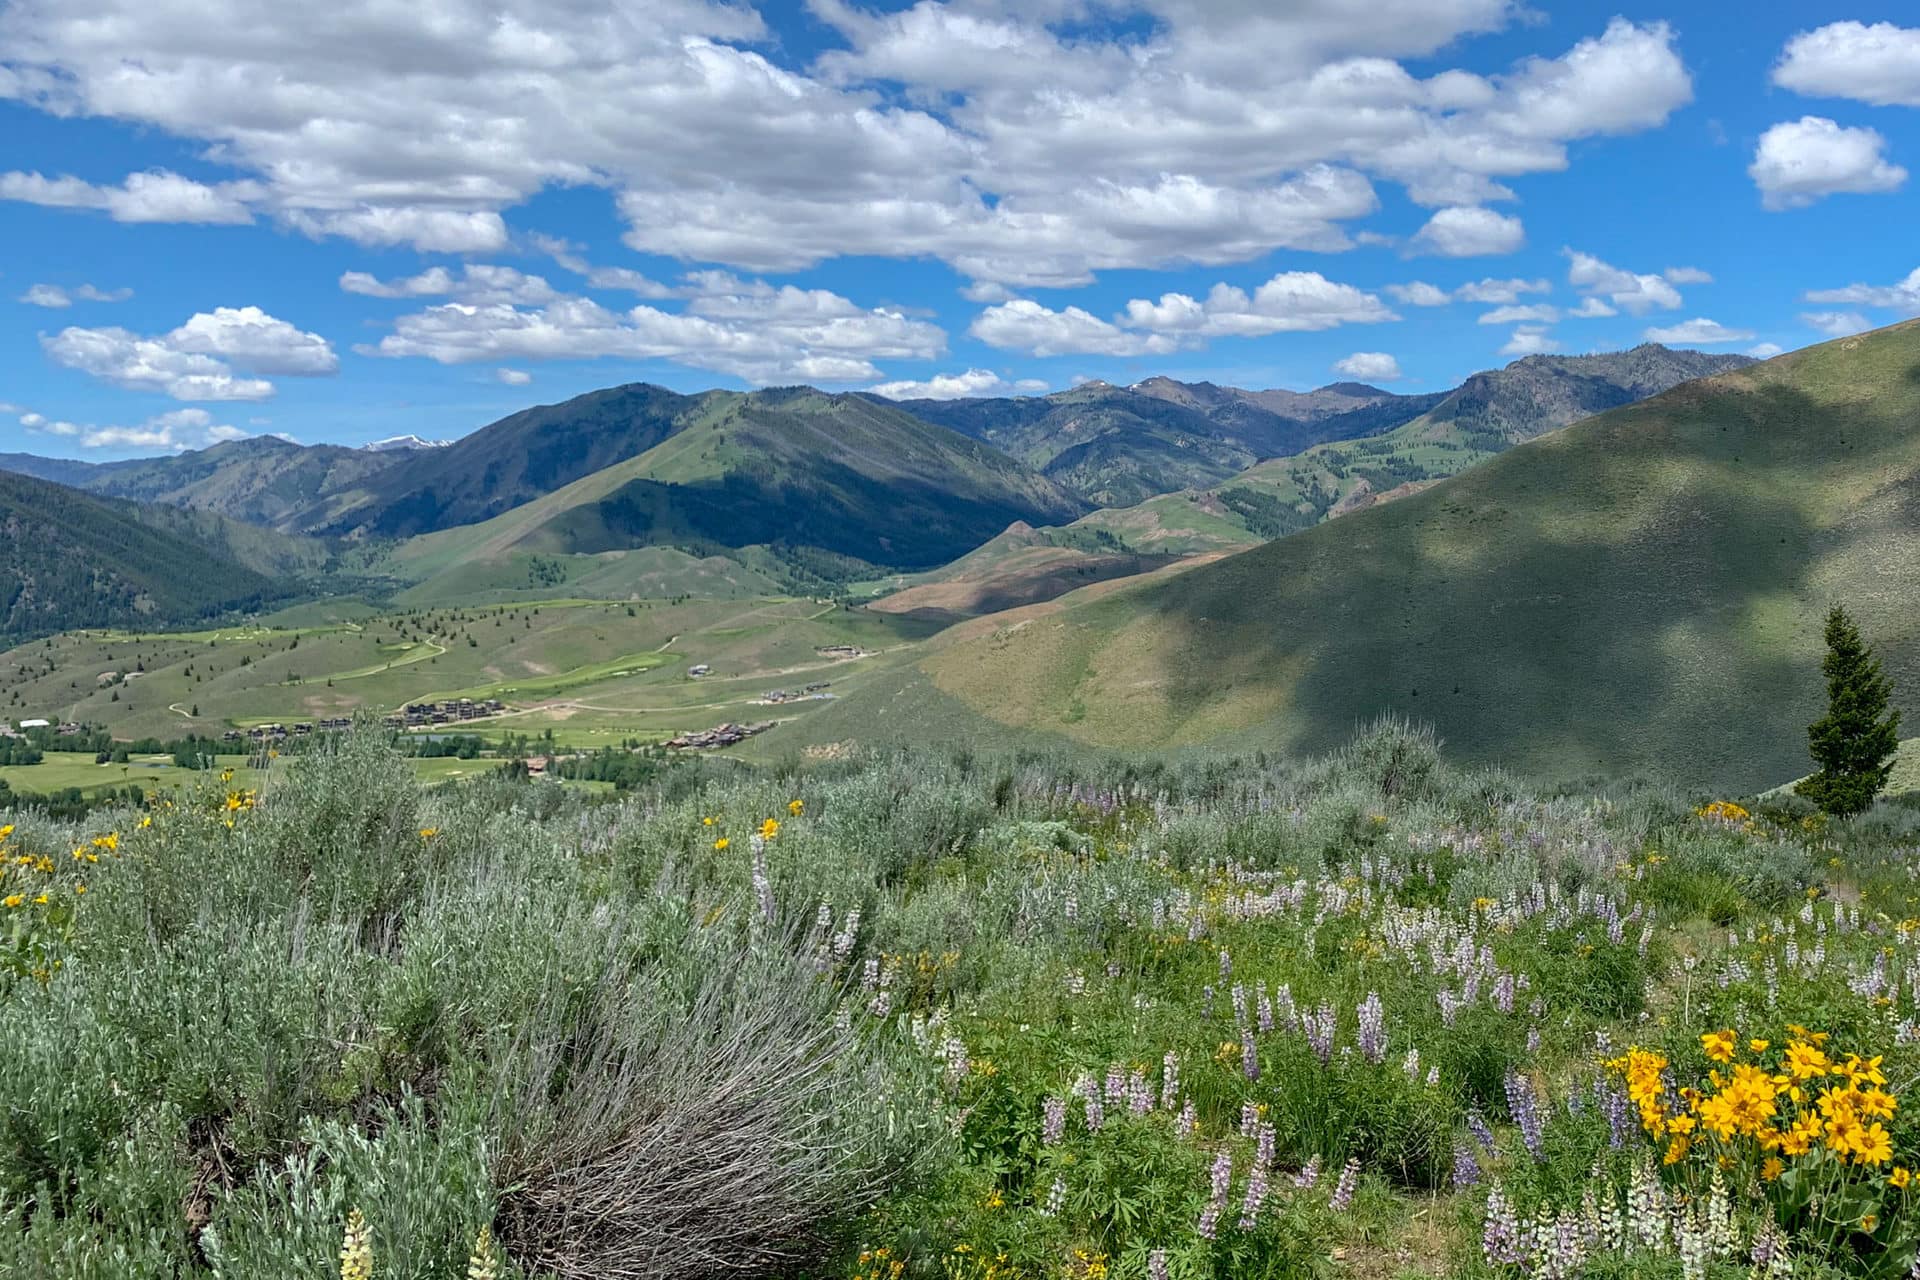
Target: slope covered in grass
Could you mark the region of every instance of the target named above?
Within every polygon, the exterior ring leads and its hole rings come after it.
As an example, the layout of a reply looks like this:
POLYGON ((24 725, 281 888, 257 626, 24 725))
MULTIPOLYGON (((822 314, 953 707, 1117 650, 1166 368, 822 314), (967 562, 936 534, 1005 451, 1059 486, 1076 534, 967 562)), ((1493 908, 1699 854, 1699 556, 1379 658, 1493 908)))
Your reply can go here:
POLYGON ((802 388, 743 394, 710 392, 653 446, 487 520, 422 536, 400 548, 395 559, 402 574, 419 581, 469 562, 521 555, 594 555, 647 546, 677 546, 704 551, 774 545, 804 557, 807 552, 885 566, 924 569, 970 551, 1016 520, 1068 519, 1084 508, 1059 487, 980 441, 925 423, 891 406, 856 396, 832 396, 802 388))
MULTIPOLYGON (((78 627, 177 624, 294 595, 292 582, 268 578, 202 541, 190 524, 168 513, 149 520, 133 506, 101 500, 63 486, 12 473, 0 473, 0 639, 8 641, 78 627)), ((255 542, 246 554, 267 554, 255 542)))
POLYGON ((1696 382, 1523 445, 1418 495, 1349 516, 1180 576, 991 629, 975 624, 924 663, 940 687, 1001 720, 1095 740, 1143 745, 1241 737, 1301 748, 1337 742, 1358 720, 1391 710, 1433 722, 1455 751, 1550 776, 1652 772, 1680 780, 1761 785, 1800 772, 1804 726, 1819 710, 1819 619, 1830 602, 1843 600, 1881 650, 1907 706, 1920 699, 1920 393, 1920 325, 1908 323, 1696 382))

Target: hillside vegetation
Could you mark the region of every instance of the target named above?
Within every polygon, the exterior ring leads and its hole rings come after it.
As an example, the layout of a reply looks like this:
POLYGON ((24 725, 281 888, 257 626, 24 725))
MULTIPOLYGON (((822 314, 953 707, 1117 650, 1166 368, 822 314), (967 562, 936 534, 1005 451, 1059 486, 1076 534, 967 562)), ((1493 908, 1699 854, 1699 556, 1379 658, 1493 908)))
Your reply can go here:
MULTIPOLYGON (((650 545, 710 553, 773 546, 785 561, 816 562, 830 575, 835 561, 921 569, 964 555, 1016 520, 1059 520, 1083 509, 1067 492, 988 446, 865 398, 794 389, 743 394, 714 392, 688 401, 658 444, 484 521, 418 537, 396 550, 396 570, 412 581, 517 556, 596 556, 650 545)), ((459 453, 465 441, 434 453, 428 462, 459 453)), ((438 496, 428 492, 419 502, 437 505, 438 496)))
POLYGON ((1253 391, 1155 378, 1124 388, 1096 380, 1043 397, 904 401, 900 406, 921 417, 986 440, 1100 506, 1124 507, 1170 490, 1216 483, 1261 459, 1294 452, 1316 442, 1378 432, 1414 418, 1443 398, 1439 395, 1400 396, 1361 384, 1343 383, 1309 393, 1253 391))
POLYGON ((1909 860, 1920 820, 1897 804, 1834 827, 1798 811, 1644 792, 1549 797, 1442 760, 1429 737, 1389 724, 1318 760, 1219 757, 1185 767, 1086 756, 896 753, 757 774, 712 762, 668 766, 621 803, 592 805, 559 786, 492 779, 422 792, 403 759, 365 732, 274 763, 256 784, 212 774, 151 807, 98 812, 85 825, 0 811, 0 1116, 0 1275, 78 1280, 342 1277, 595 1280, 599 1277, 1178 1280, 1589 1277, 1738 1280, 1756 1256, 1803 1280, 1900 1276, 1915 1255, 1920 1122, 1906 1094, 1920 1070, 1915 995, 1900 979, 1920 965, 1909 860))
POLYGON ((1339 741, 1359 718, 1394 711, 1428 720, 1467 759, 1508 762, 1545 777, 1649 771, 1690 782, 1752 785, 1798 772, 1798 731, 1816 713, 1819 618, 1835 599, 1855 612, 1908 699, 1920 688, 1920 505, 1920 327, 1910 322, 1699 381, 1530 442, 1426 491, 1161 581, 1000 625, 971 624, 922 664, 940 688, 999 720, 1096 741, 1145 745, 1241 738, 1306 750, 1339 741))
POLYGON ((333 505, 371 477, 396 464, 405 455, 329 445, 302 446, 270 435, 216 444, 204 450, 100 464, 77 463, 17 454, 0 456, 0 469, 52 480, 99 496, 188 508, 287 533, 306 533, 324 524, 333 505))
POLYGON ((309 552, 274 543, 274 535, 258 530, 235 531, 222 525, 194 528, 196 521, 164 515, 152 520, 132 505, 104 501, 57 484, 0 471, 0 641, 15 643, 25 638, 79 627, 116 626, 135 621, 153 627, 182 624, 292 596, 298 590, 287 580, 273 580, 240 561, 291 568, 309 552), (209 533, 216 539, 230 537, 240 545, 217 547, 202 538, 209 533))
POLYGON ((1529 356, 1500 369, 1478 373, 1411 419, 1379 432, 1346 432, 1284 456, 1262 461, 1215 483, 1155 497, 1132 507, 1099 510, 1077 520, 1075 528, 1109 533, 1137 550, 1167 552, 1233 549, 1284 536, 1338 515, 1406 495, 1534 437, 1595 414, 1651 396, 1685 382, 1750 365, 1751 357, 1672 349, 1646 343, 1627 352, 1582 356, 1529 356))

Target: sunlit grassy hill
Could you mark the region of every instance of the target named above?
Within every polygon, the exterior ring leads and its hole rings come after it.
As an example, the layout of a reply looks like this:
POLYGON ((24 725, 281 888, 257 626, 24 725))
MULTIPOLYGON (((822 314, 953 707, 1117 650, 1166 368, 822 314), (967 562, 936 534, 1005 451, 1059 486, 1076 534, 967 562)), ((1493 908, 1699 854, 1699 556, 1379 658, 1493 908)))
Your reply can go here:
POLYGON ((1326 524, 1203 568, 989 628, 977 622, 922 664, 938 687, 999 720, 1097 741, 1141 745, 1244 738, 1303 748, 1337 742, 1359 721, 1390 710, 1433 722, 1456 752, 1550 776, 1652 772, 1685 781, 1763 784, 1800 772, 1804 726, 1820 706, 1818 616, 1834 600, 1844 601, 1882 651, 1905 699, 1920 699, 1920 393, 1920 324, 1905 323, 1694 383, 1527 443, 1420 494, 1326 524))

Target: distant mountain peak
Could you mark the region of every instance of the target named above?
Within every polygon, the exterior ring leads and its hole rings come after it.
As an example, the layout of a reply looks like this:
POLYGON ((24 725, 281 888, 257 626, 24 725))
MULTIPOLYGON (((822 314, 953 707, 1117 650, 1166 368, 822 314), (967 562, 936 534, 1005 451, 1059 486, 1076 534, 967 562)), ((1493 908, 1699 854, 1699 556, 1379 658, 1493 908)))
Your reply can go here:
POLYGON ((452 442, 445 440, 428 440, 412 434, 386 438, 360 446, 365 452, 385 452, 403 450, 413 450, 436 449, 448 447, 452 442))

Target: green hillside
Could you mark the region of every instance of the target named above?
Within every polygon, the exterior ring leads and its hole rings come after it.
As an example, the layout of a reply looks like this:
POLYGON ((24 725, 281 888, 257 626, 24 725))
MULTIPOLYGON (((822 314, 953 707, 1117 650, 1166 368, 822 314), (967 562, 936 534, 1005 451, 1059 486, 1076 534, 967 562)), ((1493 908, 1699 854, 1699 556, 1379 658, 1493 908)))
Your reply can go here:
POLYGON ((1758 786, 1802 771, 1804 725, 1819 708, 1819 617, 1831 601, 1844 601, 1879 647, 1908 706, 1920 699, 1920 388, 1920 323, 1908 323, 1689 384, 1520 446, 1438 486, 1194 570, 1019 617, 966 624, 922 664, 939 687, 1000 720, 1096 741, 1143 745, 1236 738, 1301 749, 1336 742, 1367 718, 1391 711, 1433 722, 1458 754, 1559 777, 1650 772, 1685 783, 1758 786))
MULTIPOLYGON (((1130 507, 1097 510, 1075 523, 1079 529, 1106 533, 1142 552, 1186 552, 1235 549, 1290 534, 1332 517, 1401 496, 1464 470, 1527 439, 1698 378, 1750 365, 1751 358, 1644 345, 1625 352, 1583 356, 1534 356, 1473 376, 1411 420, 1377 434, 1350 430, 1293 454, 1257 463, 1219 482, 1161 495, 1130 507)), ((1395 406, 1381 404, 1327 419, 1332 426, 1351 425, 1359 413, 1385 413, 1395 406)))
POLYGON ((1094 380, 1049 396, 901 402, 910 413, 994 444, 1094 503, 1121 508, 1175 489, 1213 485, 1263 458, 1291 453, 1319 441, 1388 429, 1431 408, 1441 396, 1397 396, 1358 384, 1341 384, 1312 393, 1256 392, 1156 378, 1125 388, 1094 380))
POLYGON ((1066 492, 987 445, 919 420, 885 403, 797 388, 744 394, 716 392, 687 400, 672 432, 652 447, 484 521, 416 537, 398 548, 392 562, 399 576, 422 583, 445 574, 475 575, 477 565, 522 565, 531 556, 560 562, 555 571, 570 579, 588 567, 568 557, 609 557, 643 547, 677 547, 698 557, 724 554, 763 574, 796 564, 828 577, 865 564, 919 569, 964 555, 1016 520, 1069 520, 1081 508, 1066 492), (771 560, 746 549, 776 547, 771 560))
POLYGON ((14 454, 0 456, 0 468, 69 485, 99 496, 194 509, 285 532, 306 532, 325 523, 332 508, 368 479, 397 465, 406 456, 398 452, 375 452, 333 445, 302 446, 270 435, 217 444, 206 449, 96 465, 14 454))
POLYGON ((129 504, 104 501, 60 485, 0 471, 0 637, 8 641, 79 627, 178 624, 289 597, 296 592, 290 579, 272 580, 207 545, 167 516, 151 522, 129 504))

